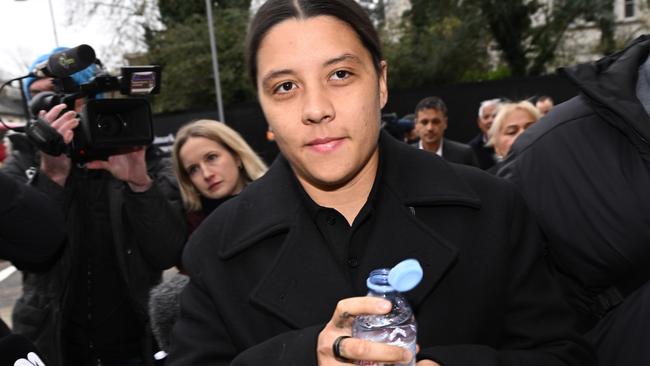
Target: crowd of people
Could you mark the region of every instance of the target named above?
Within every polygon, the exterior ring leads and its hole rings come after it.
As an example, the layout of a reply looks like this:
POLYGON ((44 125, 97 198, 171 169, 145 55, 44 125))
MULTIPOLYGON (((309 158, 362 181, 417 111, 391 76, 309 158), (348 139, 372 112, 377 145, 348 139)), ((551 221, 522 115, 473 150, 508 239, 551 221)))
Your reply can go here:
MULTIPOLYGON (((246 41, 246 67, 280 154, 269 168, 235 130, 215 120, 188 121, 176 134, 170 160, 153 146, 144 146, 100 160, 79 164, 66 155, 39 151, 24 134, 12 135, 12 149, 0 172, 1 202, 0 257, 12 261, 23 273, 23 292, 13 308, 12 329, 0 322, 0 344, 13 331, 32 342, 44 364, 57 366, 216 365, 285 365, 406 364, 415 358, 417 366, 534 365, 545 366, 650 365, 649 328, 650 188, 650 36, 642 36, 616 54, 561 71, 581 90, 578 96, 556 106, 550 96, 520 101, 491 98, 478 104, 477 135, 466 144, 445 138, 449 114, 443 99, 433 95, 413 104, 412 128, 396 139, 381 128, 382 110, 389 97, 389 66, 382 56, 378 35, 366 12, 353 0, 268 0, 253 16, 246 41), (390 267, 407 258, 416 258, 425 270, 420 285, 406 294, 418 324, 417 355, 403 348, 351 337, 353 319, 358 315, 390 313, 393 304, 381 298, 366 297, 366 277, 372 269, 390 267), (162 271, 172 268, 175 272, 163 282, 162 271)), ((64 103, 34 115, 49 125, 67 145, 78 132, 80 100, 73 111, 64 103)), ((25 80, 27 99, 55 88, 51 77, 25 80)), ((92 66, 72 78, 81 85, 95 74, 92 66)))

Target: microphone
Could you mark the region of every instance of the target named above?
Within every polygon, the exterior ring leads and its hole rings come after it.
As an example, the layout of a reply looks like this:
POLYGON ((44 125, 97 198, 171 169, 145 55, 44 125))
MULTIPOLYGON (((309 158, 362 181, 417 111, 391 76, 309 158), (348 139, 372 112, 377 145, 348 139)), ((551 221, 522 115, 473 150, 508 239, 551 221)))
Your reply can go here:
POLYGON ((76 73, 90 66, 96 59, 95 52, 91 46, 83 44, 73 48, 69 49, 52 54, 46 61, 37 65, 32 72, 33 76, 38 77, 48 77, 63 78, 76 73))
POLYGON ((38 354, 38 351, 34 345, 25 337, 17 334, 10 334, 0 339, 0 365, 19 366, 46 366, 42 359, 38 354))

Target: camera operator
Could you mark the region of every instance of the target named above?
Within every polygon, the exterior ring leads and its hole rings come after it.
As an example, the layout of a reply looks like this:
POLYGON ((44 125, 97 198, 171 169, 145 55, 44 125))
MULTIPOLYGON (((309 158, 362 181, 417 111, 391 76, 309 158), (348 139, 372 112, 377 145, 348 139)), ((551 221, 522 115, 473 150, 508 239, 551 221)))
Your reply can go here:
MULTIPOLYGON (((155 149, 143 147, 129 153, 111 156, 105 161, 92 161, 84 165, 76 164, 66 155, 53 156, 40 152, 34 153, 29 148, 13 152, 3 170, 31 184, 57 201, 66 214, 67 243, 61 255, 48 271, 43 273, 24 272, 23 293, 14 308, 13 317, 14 331, 32 340, 45 356, 47 365, 150 365, 152 339, 147 329, 147 299, 150 288, 161 280, 161 271, 176 264, 184 245, 185 237, 180 198, 170 165, 155 149)), ((80 101, 75 111, 64 112, 66 104, 59 104, 47 111, 40 111, 38 115, 61 135, 65 144, 70 144, 77 130, 80 101)), ((25 87, 31 95, 54 89, 53 79, 48 78, 26 80, 25 87)), ((88 82, 94 75, 95 64, 71 76, 77 85, 88 82)), ((49 54, 38 58, 30 69, 47 59, 49 54)))

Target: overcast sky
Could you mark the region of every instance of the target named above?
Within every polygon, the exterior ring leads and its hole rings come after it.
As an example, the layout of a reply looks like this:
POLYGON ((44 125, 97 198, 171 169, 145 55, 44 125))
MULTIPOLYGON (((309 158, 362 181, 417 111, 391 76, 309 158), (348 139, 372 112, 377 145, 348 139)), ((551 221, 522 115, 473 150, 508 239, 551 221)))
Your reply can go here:
MULTIPOLYGON (((20 76, 26 72, 26 68, 37 56, 49 52, 56 46, 48 2, 48 0, 0 0, 0 61, 0 69, 6 76, 20 76)), ((51 0, 58 39, 60 46, 73 47, 83 43, 91 45, 95 50, 99 58, 103 61, 110 58, 106 49, 114 35, 111 31, 111 27, 106 25, 107 21, 98 16, 86 20, 81 24, 69 25, 65 0, 51 0)))

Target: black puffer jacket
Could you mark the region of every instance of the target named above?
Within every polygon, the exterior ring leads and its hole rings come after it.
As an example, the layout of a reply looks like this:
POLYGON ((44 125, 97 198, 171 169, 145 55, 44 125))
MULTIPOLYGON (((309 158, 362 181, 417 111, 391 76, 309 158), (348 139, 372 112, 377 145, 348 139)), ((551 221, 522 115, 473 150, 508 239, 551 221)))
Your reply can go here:
POLYGON ((550 251, 572 305, 582 315, 580 327, 585 331, 592 328, 601 316, 621 299, 615 293, 625 296, 650 279, 650 132, 650 118, 636 96, 636 86, 639 66, 647 59, 650 51, 650 36, 642 36, 622 51, 599 61, 562 70, 565 75, 579 87, 580 95, 556 107, 545 117, 518 138, 498 174, 514 182, 521 190, 528 205, 535 214, 550 243, 550 251))
MULTIPOLYGON (((116 255, 121 276, 128 288, 129 299, 144 327, 148 326, 147 307, 149 289, 160 282, 162 270, 174 266, 179 259, 186 237, 180 198, 168 161, 161 158, 153 148, 147 152, 147 167, 154 184, 148 191, 141 193, 132 193, 125 183, 111 177, 107 185, 109 202, 109 222, 105 223, 112 226, 116 255)), ((68 240, 60 258, 47 271, 38 273, 24 272, 23 294, 14 307, 13 318, 14 331, 31 339, 46 357, 48 365, 66 365, 61 352, 62 307, 66 300, 75 253, 74 239, 79 228, 79 213, 84 202, 77 202, 74 198, 75 187, 79 182, 81 168, 73 168, 63 189, 38 171, 38 157, 20 137, 15 137, 14 147, 19 147, 8 160, 2 170, 20 180, 29 181, 32 174, 31 184, 57 201, 66 213, 68 240)))

